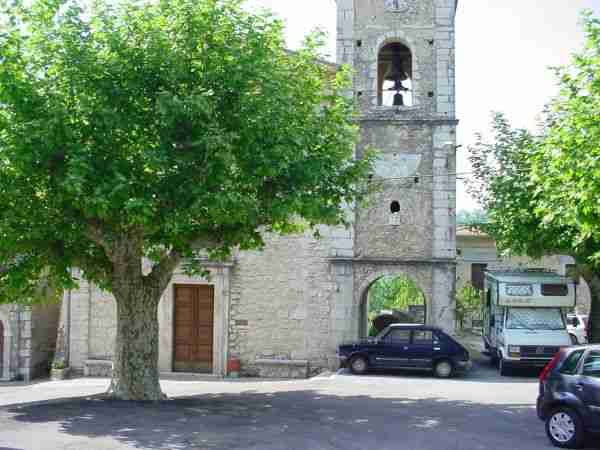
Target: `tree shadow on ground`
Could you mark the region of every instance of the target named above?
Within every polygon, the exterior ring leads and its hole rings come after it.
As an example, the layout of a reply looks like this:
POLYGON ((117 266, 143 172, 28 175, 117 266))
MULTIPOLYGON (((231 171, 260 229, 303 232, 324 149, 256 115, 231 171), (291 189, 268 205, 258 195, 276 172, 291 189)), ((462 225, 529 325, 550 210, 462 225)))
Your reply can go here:
MULTIPOLYGON (((381 450, 392 449, 438 450, 481 449, 493 450, 550 449, 541 421, 537 419, 534 408, 527 404, 494 405, 429 398, 422 400, 345 395, 328 395, 316 390, 291 391, 264 393, 252 391, 235 394, 219 394, 184 397, 157 403, 125 402, 97 399, 76 399, 55 404, 12 407, 0 412, 0 425, 5 424, 24 432, 37 424, 57 423, 60 431, 53 436, 47 435, 48 448, 60 448, 64 434, 74 437, 115 439, 114 446, 149 449, 243 449, 264 450, 287 449, 327 449, 362 450, 373 448, 381 450)), ((92 442, 85 448, 94 449, 92 442)))

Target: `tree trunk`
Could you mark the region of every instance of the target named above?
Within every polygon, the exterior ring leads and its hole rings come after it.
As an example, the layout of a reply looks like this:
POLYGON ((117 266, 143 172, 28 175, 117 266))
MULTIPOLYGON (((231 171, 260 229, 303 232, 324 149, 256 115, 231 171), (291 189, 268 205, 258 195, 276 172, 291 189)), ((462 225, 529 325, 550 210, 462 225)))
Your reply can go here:
POLYGON ((108 392, 112 397, 122 400, 145 400, 156 401, 167 398, 162 392, 159 381, 158 355, 159 328, 158 323, 157 310, 160 294, 143 289, 130 289, 128 295, 120 295, 115 291, 117 303, 117 328, 116 345, 112 381, 108 392))
POLYGON ((583 271, 582 275, 589 287, 591 295, 591 307, 588 322, 588 337, 589 343, 600 343, 600 274, 590 269, 587 269, 583 271))

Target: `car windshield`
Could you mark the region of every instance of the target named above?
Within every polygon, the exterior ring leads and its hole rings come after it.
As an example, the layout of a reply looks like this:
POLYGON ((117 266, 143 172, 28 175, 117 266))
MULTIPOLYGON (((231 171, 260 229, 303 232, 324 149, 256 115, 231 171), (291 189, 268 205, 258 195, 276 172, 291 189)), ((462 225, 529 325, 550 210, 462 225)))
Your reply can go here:
POLYGON ((506 329, 550 330, 560 330, 565 328, 563 317, 559 308, 512 308, 508 310, 506 325, 506 329))

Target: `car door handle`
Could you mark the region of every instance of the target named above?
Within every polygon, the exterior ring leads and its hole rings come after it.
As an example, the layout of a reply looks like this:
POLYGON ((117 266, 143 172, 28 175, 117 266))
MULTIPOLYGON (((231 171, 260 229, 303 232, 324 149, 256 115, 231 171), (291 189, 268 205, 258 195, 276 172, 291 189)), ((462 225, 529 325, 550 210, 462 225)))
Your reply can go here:
POLYGON ((402 348, 404 349, 402 350, 406 350, 410 349, 406 346, 402 348))
POLYGON ((442 349, 439 347, 434 347, 433 351, 434 350, 435 351, 439 351, 442 349))
POLYGON ((575 387, 576 390, 578 391, 582 391, 584 390, 584 386, 580 384, 577 384, 575 387))

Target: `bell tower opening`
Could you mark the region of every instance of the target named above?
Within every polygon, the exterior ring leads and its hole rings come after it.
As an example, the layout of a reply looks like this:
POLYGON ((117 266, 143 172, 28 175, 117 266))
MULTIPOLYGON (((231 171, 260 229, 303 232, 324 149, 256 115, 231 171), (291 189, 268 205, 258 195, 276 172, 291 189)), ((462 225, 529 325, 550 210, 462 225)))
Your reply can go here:
POLYGON ((412 59, 412 55, 410 49, 401 43, 397 42, 393 42, 387 44, 381 48, 378 57, 378 106, 413 106, 412 59))

